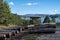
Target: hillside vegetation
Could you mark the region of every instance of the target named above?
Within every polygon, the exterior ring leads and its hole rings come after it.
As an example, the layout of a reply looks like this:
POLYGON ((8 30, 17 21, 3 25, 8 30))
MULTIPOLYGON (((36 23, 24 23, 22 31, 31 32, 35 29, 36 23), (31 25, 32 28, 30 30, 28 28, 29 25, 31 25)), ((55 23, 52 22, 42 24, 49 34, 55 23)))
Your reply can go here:
POLYGON ((3 0, 0 0, 0 25, 6 25, 4 26, 15 25, 19 25, 23 24, 22 21, 21 17, 19 15, 11 13, 10 8, 7 2, 3 0))

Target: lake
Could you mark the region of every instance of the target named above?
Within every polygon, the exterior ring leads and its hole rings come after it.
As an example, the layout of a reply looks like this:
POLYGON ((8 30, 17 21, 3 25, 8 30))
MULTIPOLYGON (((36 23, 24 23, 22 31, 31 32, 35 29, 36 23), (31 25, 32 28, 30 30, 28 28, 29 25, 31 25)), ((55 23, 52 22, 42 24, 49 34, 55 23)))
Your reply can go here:
MULTIPOLYGON (((57 22, 55 23, 60 22, 60 18, 56 18, 55 20, 57 22)), ((40 21, 43 22, 45 17, 43 17, 38 20, 42 20, 40 21)), ((21 19, 30 20, 30 18, 29 18, 23 18, 21 19)), ((51 18, 50 19, 51 21, 51 18)))

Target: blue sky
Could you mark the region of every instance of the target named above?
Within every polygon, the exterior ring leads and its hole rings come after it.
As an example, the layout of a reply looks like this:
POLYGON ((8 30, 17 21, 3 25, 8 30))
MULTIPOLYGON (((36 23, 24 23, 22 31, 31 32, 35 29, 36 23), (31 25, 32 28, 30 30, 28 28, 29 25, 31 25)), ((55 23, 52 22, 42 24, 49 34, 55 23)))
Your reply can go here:
POLYGON ((12 14, 13 13, 17 13, 18 15, 31 14, 60 14, 60 0, 5 0, 8 2, 11 9, 12 14))

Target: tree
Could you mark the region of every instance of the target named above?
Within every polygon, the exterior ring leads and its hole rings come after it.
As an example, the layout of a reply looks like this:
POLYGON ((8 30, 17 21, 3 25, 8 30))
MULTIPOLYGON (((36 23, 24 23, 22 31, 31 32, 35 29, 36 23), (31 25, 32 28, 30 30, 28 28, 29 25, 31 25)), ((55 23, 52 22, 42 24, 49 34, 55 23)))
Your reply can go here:
POLYGON ((46 16, 43 23, 49 23, 50 21, 49 16, 46 16))
POLYGON ((7 2, 3 0, 0 0, 0 26, 2 24, 3 25, 7 25, 11 24, 12 25, 21 25, 22 23, 22 21, 20 15, 15 14, 11 13, 9 6, 7 2))
POLYGON ((2 7, 0 11, 1 11, 0 16, 0 24, 8 24, 8 20, 10 16, 10 10, 9 6, 7 2, 3 0, 2 2, 4 3, 1 5, 2 7))
POLYGON ((55 22, 56 22, 55 19, 55 18, 59 17, 55 15, 51 15, 49 16, 53 19, 50 21, 55 22))
POLYGON ((0 0, 0 24, 2 24, 4 19, 2 15, 3 13, 3 0, 0 0))

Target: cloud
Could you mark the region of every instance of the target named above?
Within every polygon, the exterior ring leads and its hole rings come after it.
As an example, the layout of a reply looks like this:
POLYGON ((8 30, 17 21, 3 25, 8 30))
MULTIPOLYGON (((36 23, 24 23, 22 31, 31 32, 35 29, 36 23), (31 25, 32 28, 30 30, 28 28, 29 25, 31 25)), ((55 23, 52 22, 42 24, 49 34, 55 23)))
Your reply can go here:
POLYGON ((57 10, 54 10, 54 12, 57 12, 57 10))
POLYGON ((26 3, 25 5, 29 6, 38 5, 38 3, 26 3))
POLYGON ((9 5, 14 5, 14 3, 13 2, 9 2, 9 5))
POLYGON ((51 14, 57 14, 58 13, 57 10, 51 9, 53 10, 49 10, 47 11, 51 14))

